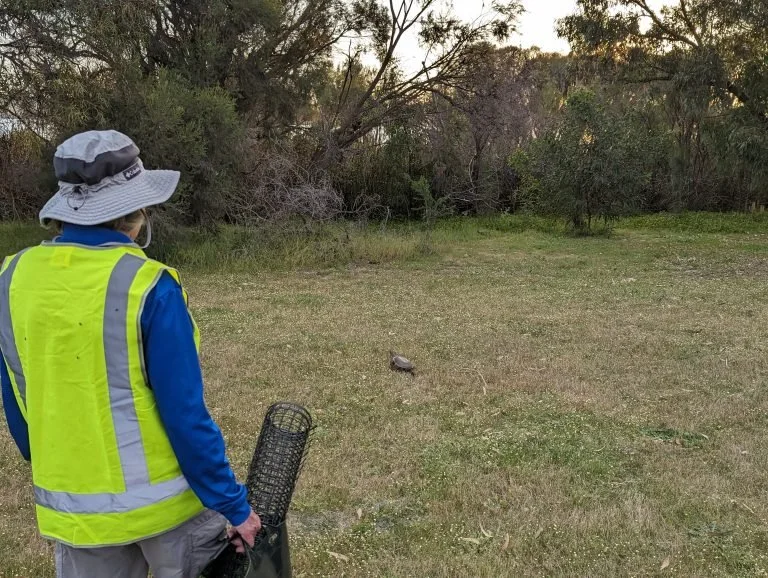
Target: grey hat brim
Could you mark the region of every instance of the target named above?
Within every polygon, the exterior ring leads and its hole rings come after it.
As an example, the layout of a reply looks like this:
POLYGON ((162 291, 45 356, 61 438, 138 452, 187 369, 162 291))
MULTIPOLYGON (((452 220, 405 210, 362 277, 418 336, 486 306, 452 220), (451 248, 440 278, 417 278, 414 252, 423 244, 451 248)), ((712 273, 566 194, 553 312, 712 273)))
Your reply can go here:
POLYGON ((144 170, 141 174, 126 182, 107 185, 96 191, 74 196, 69 190, 65 191, 61 189, 48 201, 39 214, 40 221, 44 226, 53 220, 78 225, 91 226, 106 223, 130 214, 141 209, 161 204, 169 200, 176 190, 180 177, 180 172, 165 170, 144 170))

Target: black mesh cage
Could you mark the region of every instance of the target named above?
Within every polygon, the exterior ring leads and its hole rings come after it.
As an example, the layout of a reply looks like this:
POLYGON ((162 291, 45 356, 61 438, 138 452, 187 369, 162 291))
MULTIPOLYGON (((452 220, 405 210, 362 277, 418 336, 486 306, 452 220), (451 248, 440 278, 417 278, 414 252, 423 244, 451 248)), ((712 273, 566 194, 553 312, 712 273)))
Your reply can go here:
POLYGON ((287 531, 285 520, 296 484, 310 445, 312 430, 312 417, 306 409, 294 404, 282 402, 272 405, 267 411, 249 469, 246 481, 249 502, 261 519, 263 528, 257 539, 250 557, 235 554, 234 549, 229 546, 202 574, 207 578, 290 578, 291 570, 287 531))
POLYGON ((249 491, 249 500, 255 512, 259 514, 263 524, 278 526, 284 522, 296 484, 308 449, 312 427, 312 419, 308 411, 303 407, 288 403, 277 403, 268 408, 249 470, 246 485, 249 491))

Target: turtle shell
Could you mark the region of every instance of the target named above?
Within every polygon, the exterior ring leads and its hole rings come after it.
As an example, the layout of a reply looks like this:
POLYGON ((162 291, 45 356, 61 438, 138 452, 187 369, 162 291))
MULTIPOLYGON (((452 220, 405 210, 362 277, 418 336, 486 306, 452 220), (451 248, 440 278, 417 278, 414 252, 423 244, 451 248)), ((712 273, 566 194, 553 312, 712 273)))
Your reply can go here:
POLYGON ((400 355, 393 355, 391 359, 391 366, 396 369, 404 371, 411 371, 414 369, 414 365, 406 358, 400 355))

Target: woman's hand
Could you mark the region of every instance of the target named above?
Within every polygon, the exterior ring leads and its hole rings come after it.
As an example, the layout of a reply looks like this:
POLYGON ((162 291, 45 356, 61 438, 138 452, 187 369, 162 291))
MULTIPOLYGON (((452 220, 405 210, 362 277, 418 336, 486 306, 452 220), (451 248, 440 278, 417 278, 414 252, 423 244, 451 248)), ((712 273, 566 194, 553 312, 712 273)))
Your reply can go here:
POLYGON ((230 540, 235 546, 238 553, 245 553, 245 543, 250 547, 254 547, 255 539, 261 529, 261 521, 258 515, 252 510, 247 520, 238 526, 230 528, 228 532, 228 536, 230 540))

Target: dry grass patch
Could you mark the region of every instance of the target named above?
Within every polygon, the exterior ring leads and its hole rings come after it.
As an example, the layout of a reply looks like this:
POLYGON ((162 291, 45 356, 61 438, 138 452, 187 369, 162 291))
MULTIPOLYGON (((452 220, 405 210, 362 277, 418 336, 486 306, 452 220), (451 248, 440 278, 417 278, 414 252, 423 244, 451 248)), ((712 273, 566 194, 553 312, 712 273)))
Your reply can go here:
MULTIPOLYGON (((406 261, 310 271, 186 275, 203 336, 209 405, 228 439, 233 463, 239 474, 246 469, 264 411, 272 401, 298 400, 312 409, 318 424, 316 441, 294 501, 291 526, 296 576, 753 576, 766 574, 768 433, 765 357, 766 295, 764 286, 765 236, 626 230, 609 239, 573 239, 540 232, 484 233, 481 238, 437 232, 431 257, 409 253, 406 261), (415 378, 390 372, 386 360, 390 347, 408 355, 419 367, 415 378), (713 273, 689 272, 692 261, 713 273)), ((3 433, 0 575, 51 576, 49 554, 34 537, 28 477, 3 433)))

